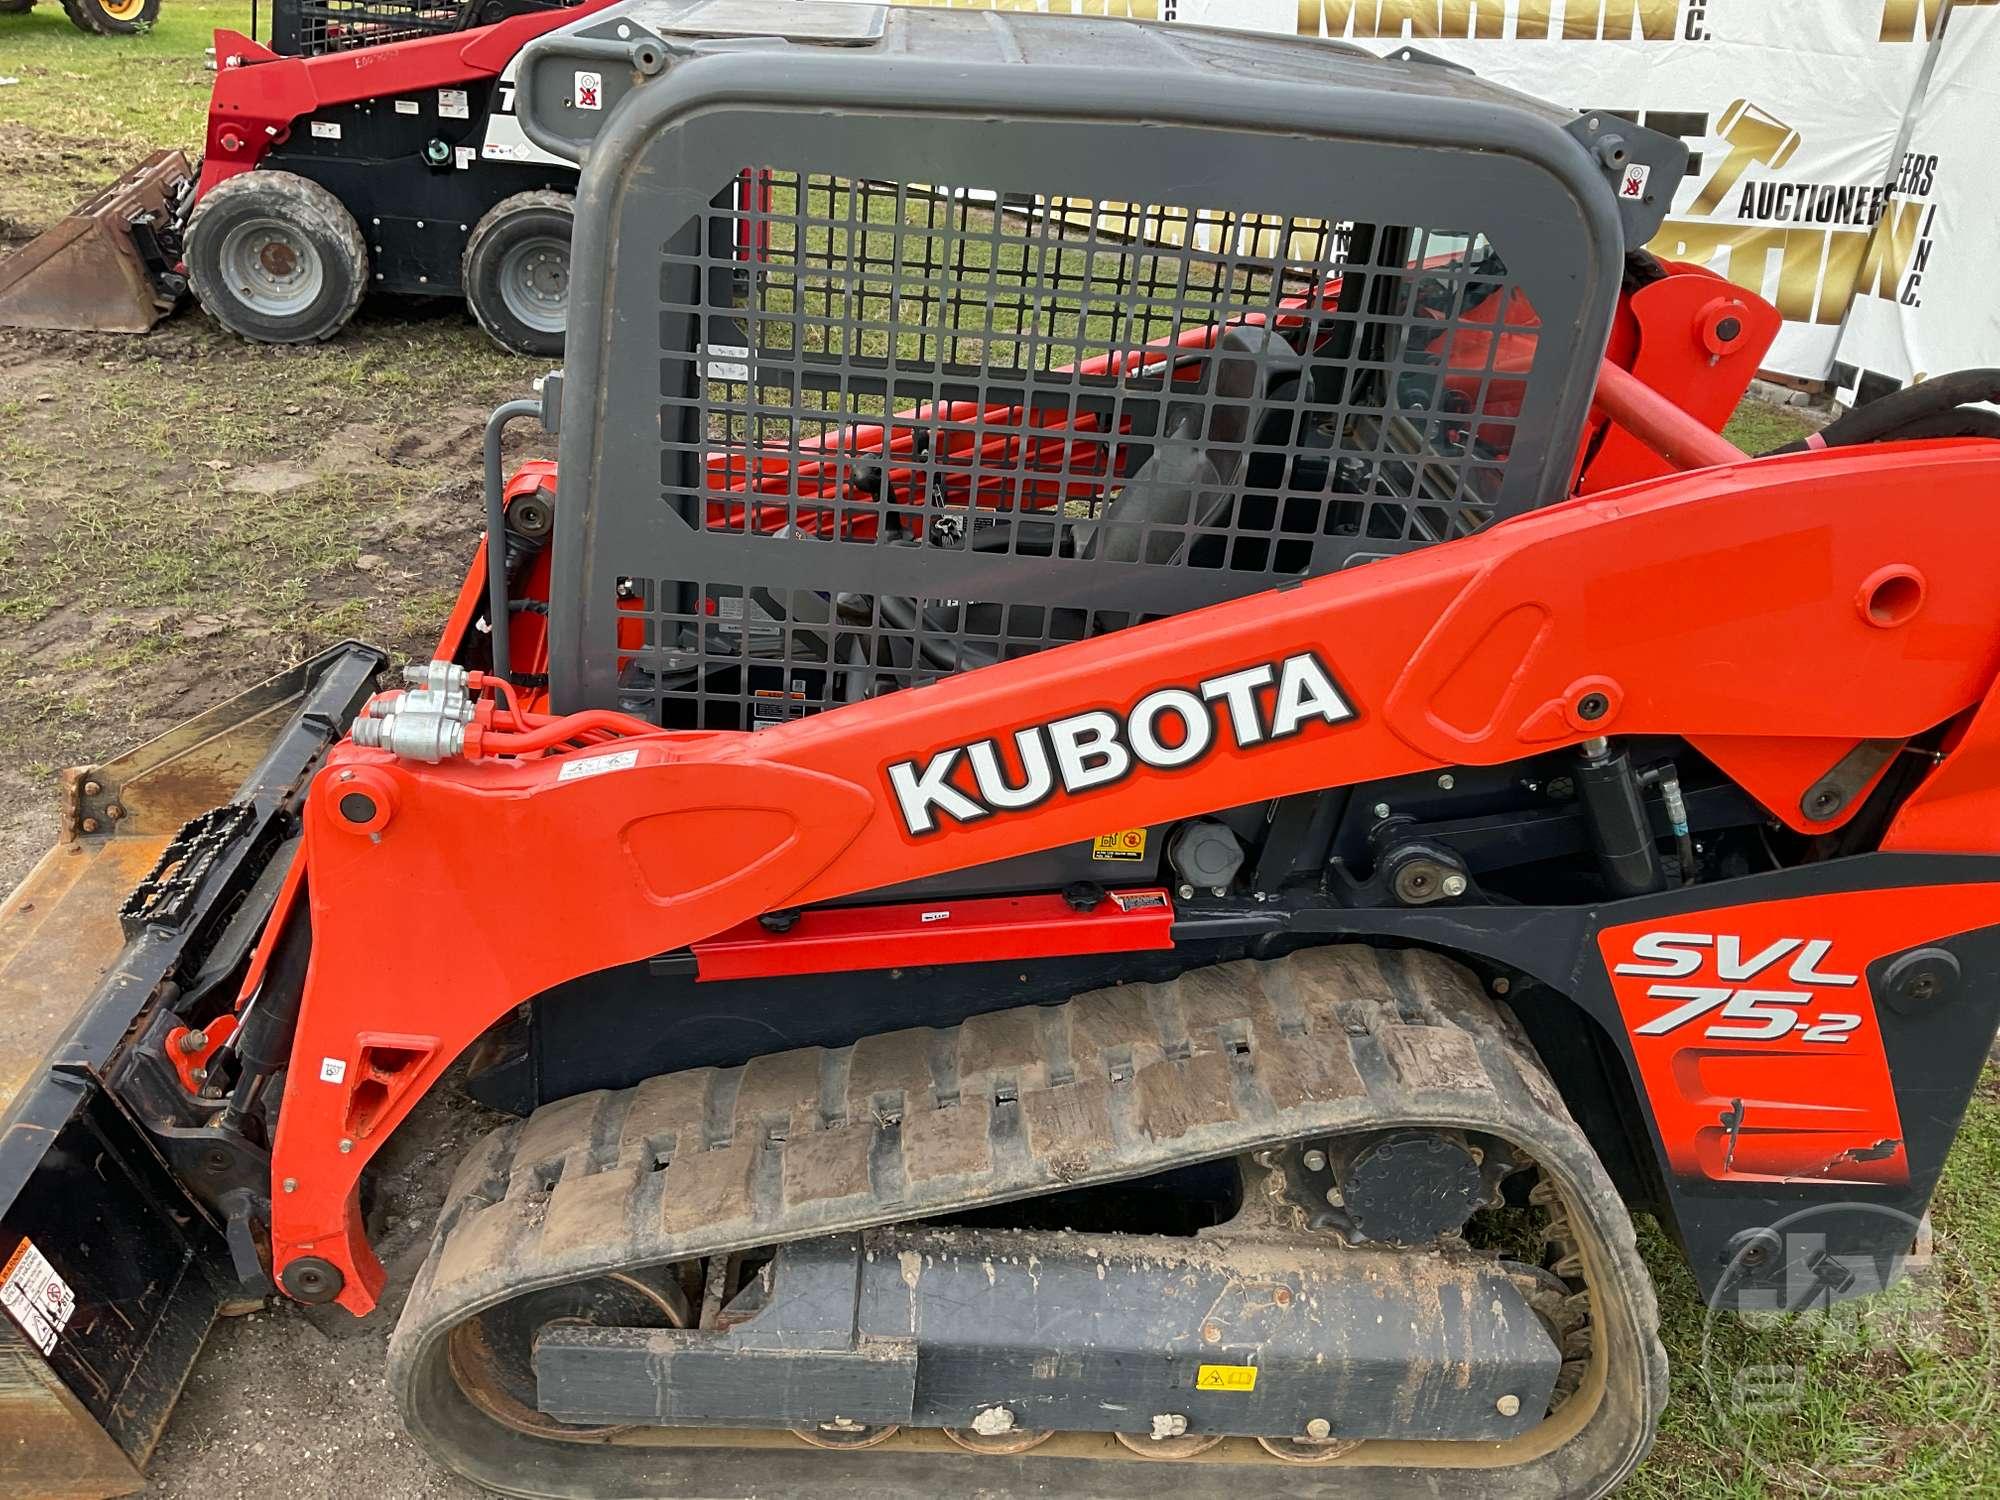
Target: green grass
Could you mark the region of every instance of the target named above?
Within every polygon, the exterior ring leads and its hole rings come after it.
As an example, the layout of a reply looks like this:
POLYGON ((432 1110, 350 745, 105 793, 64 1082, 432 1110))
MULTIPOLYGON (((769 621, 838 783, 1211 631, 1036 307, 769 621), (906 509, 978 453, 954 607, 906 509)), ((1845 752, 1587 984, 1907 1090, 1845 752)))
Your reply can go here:
POLYGON ((1803 1330, 1746 1327, 1727 1319, 1712 1333, 1721 1377, 1713 1388, 1702 1378, 1703 1308, 1674 1249, 1655 1233, 1646 1248, 1661 1295, 1667 1343, 1674 1361, 1673 1396, 1655 1453, 1631 1486, 1631 1494, 1681 1500, 1853 1493, 1908 1500, 2000 1493, 2000 1451, 1994 1443, 1994 1305, 1988 1293, 2000 1226, 1990 1177, 2000 1120, 1992 1070, 1951 1158, 1932 1213, 1953 1254, 1939 1285, 1903 1287, 1851 1305, 1803 1330), (1797 1385, 1779 1408, 1745 1418, 1728 1398, 1727 1372, 1756 1365, 1797 1369, 1797 1385))
POLYGON ((1798 408, 1756 400, 1746 400, 1738 409, 1724 429, 1724 435, 1747 453, 1757 454, 1799 438, 1817 429, 1821 421, 1798 408))
MULTIPOLYGON (((212 74, 203 54, 218 26, 248 31, 249 5, 208 0, 164 0, 158 23, 144 35, 109 37, 84 32, 71 24, 57 0, 41 0, 28 15, 0 15, 0 75, 20 77, 20 84, 0 89, 0 120, 27 125, 52 138, 199 149, 212 74)), ((10 174, 21 164, 10 159, 10 174)))

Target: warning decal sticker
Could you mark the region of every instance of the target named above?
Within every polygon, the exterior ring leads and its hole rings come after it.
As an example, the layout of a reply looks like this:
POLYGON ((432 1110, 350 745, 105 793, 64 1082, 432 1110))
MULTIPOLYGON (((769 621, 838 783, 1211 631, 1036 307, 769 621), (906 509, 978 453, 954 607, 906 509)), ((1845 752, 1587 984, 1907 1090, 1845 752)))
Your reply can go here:
POLYGON ((627 750, 563 763, 556 777, 559 783, 633 768, 637 763, 637 750, 627 750))
POLYGON ((1198 1368, 1196 1389, 1224 1391, 1254 1391, 1258 1372, 1255 1366, 1202 1364, 1198 1368))
POLYGON ((1147 841, 1147 829, 1134 828, 1101 835, 1094 840, 1091 857, 1095 861, 1141 861, 1145 856, 1147 841))
POLYGON ((77 1308, 74 1292, 30 1240, 24 1237, 0 1273, 0 1303, 45 1355, 50 1353, 77 1308))

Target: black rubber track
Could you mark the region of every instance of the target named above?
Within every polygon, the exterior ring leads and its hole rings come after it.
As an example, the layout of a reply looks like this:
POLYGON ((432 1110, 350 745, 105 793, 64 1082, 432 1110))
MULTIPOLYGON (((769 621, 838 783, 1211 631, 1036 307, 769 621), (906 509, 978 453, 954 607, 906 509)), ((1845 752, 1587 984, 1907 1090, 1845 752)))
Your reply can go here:
POLYGON ((949 1494, 1155 1500, 1164 1484, 1181 1500, 1429 1495, 1434 1500, 1603 1496, 1643 1458, 1667 1392, 1654 1297, 1623 1203, 1523 1036, 1464 969, 1432 954, 1344 946, 1190 972, 1171 982, 1098 991, 1056 1006, 996 1012, 948 1029, 872 1036, 851 1047, 772 1055, 738 1069, 704 1069, 559 1101, 483 1140, 462 1164, 390 1348, 390 1380, 408 1427, 442 1463, 503 1494, 556 1497, 813 1495, 818 1500, 926 1500, 949 1494), (1557 1271, 1588 1286, 1581 1388, 1539 1425, 1506 1444, 1366 1444, 1326 1465, 1286 1464, 1239 1437, 1173 1467, 1135 1456, 1108 1434, 1064 1434, 1025 1455, 967 1454, 936 1432, 906 1432, 867 1452, 813 1451, 785 1433, 640 1430, 613 1441, 579 1441, 528 1433, 487 1418, 456 1383, 447 1357, 454 1326, 534 1289, 643 1266, 910 1219, 1395 1123, 1469 1129, 1501 1136, 1535 1159, 1565 1253, 1557 1271))

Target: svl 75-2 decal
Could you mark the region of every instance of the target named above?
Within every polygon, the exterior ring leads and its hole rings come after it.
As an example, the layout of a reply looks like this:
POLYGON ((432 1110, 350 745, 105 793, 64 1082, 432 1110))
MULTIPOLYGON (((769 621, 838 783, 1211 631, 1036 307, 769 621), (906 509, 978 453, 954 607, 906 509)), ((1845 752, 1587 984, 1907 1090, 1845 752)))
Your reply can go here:
POLYGON ((1714 1180, 1897 1184, 1909 1180, 1904 1131, 1868 974, 1880 959, 2000 921, 2000 885, 1871 889, 1686 912, 1604 929, 1597 938, 1639 1078, 1673 1171, 1714 1180))

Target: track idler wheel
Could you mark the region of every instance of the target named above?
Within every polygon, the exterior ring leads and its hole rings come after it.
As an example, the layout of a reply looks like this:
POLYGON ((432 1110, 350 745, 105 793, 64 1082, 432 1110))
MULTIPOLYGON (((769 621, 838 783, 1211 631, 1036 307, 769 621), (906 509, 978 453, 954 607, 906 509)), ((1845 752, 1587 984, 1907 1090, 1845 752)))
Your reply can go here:
POLYGON ((974 1453, 997 1455, 1013 1455, 1026 1452, 1041 1445, 1055 1435, 1052 1430, 1019 1429, 983 1434, 968 1428, 944 1428, 944 1435, 956 1445, 974 1453))
POLYGON ((822 1424, 816 1427, 794 1427, 789 1430, 804 1443, 816 1448, 848 1451, 872 1448, 888 1440, 900 1430, 897 1424, 839 1426, 834 1424, 822 1424))
POLYGON ((643 1273, 618 1272, 575 1283, 556 1285, 512 1299, 458 1325, 450 1333, 448 1354, 451 1374, 468 1399, 491 1419, 528 1436, 576 1439, 602 1438, 628 1429, 622 1426, 585 1426, 561 1422, 537 1410, 534 1340, 544 1328, 566 1324, 671 1328, 689 1327, 687 1304, 677 1285, 662 1276, 657 1284, 643 1273))
POLYGON ((1225 1434, 1200 1434, 1184 1433, 1172 1436, 1157 1437, 1119 1432, 1113 1435, 1121 1445, 1142 1458, 1169 1461, 1191 1458, 1222 1442, 1225 1434))
POLYGON ((1361 1446, 1363 1439, 1343 1439, 1309 1440, 1258 1436, 1256 1441, 1267 1453, 1284 1462, 1306 1465, 1327 1463, 1348 1453, 1361 1446))

